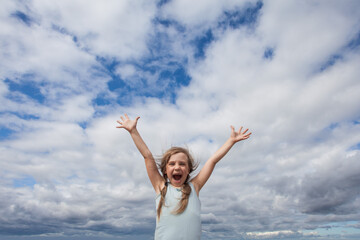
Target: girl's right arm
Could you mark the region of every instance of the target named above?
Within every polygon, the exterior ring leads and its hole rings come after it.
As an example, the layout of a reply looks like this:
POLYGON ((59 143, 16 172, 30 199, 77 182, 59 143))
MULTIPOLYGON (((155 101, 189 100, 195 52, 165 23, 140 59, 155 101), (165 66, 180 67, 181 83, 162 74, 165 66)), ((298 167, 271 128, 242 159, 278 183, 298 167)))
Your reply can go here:
POLYGON ((121 125, 116 127, 119 128, 123 128, 127 130, 132 138, 137 148, 141 154, 144 158, 147 172, 150 180, 154 188, 156 193, 158 194, 164 186, 164 181, 158 170, 155 160, 151 152, 143 140, 138 131, 136 127, 137 123, 137 122, 140 117, 138 117, 134 120, 130 120, 127 114, 125 114, 125 119, 122 115, 121 118, 122 121, 116 121, 121 125))

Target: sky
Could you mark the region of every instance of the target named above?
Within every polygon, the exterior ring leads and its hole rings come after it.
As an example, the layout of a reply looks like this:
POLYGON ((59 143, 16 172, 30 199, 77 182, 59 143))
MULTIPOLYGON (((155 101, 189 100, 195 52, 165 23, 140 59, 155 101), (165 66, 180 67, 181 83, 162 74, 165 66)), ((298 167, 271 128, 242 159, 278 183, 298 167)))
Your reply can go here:
POLYGON ((217 165, 213 174, 200 193, 202 226, 202 239, 360 239, 360 2, 356 0, 273 0, 269 1, 201 0, 196 1, 184 0, 65 0, 57 1, 35 0, 0 0, 0 239, 13 240, 152 239, 155 227, 155 193, 148 179, 142 158, 125 130, 116 128, 120 116, 126 113, 132 118, 139 116, 138 129, 154 155, 158 157, 172 146, 187 146, 200 165, 195 175, 206 161, 230 136, 230 125, 248 127, 252 133, 251 139, 237 143, 217 165))

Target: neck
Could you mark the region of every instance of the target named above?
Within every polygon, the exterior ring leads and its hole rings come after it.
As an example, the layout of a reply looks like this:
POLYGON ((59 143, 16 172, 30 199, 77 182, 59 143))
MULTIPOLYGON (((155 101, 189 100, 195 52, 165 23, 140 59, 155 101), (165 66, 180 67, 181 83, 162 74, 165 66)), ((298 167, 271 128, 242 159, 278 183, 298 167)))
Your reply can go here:
POLYGON ((184 184, 183 184, 180 186, 176 186, 170 183, 171 186, 175 188, 182 188, 184 184))

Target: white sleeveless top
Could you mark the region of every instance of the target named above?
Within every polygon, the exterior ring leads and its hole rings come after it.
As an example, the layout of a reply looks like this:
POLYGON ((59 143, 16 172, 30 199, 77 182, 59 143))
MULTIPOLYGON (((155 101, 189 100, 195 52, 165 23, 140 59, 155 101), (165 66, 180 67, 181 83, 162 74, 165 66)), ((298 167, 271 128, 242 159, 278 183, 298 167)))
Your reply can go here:
MULTIPOLYGON (((179 214, 173 214, 172 212, 177 209, 180 200, 182 196, 182 192, 178 189, 174 187, 169 183, 168 185, 167 192, 165 198, 165 203, 162 207, 160 219, 157 218, 156 225, 155 236, 155 240, 200 240, 201 234, 201 227, 200 210, 201 204, 193 185, 190 181, 191 192, 188 203, 187 207, 183 213, 179 214)), ((158 206, 161 197, 159 193, 156 198, 156 209, 158 206)))

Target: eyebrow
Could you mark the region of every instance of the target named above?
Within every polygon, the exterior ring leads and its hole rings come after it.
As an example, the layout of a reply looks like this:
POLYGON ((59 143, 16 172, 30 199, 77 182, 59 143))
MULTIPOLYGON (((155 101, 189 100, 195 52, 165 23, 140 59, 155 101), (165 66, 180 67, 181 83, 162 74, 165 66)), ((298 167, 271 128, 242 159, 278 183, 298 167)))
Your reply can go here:
POLYGON ((175 163, 176 162, 185 163, 188 161, 182 160, 169 160, 168 163, 175 163))

